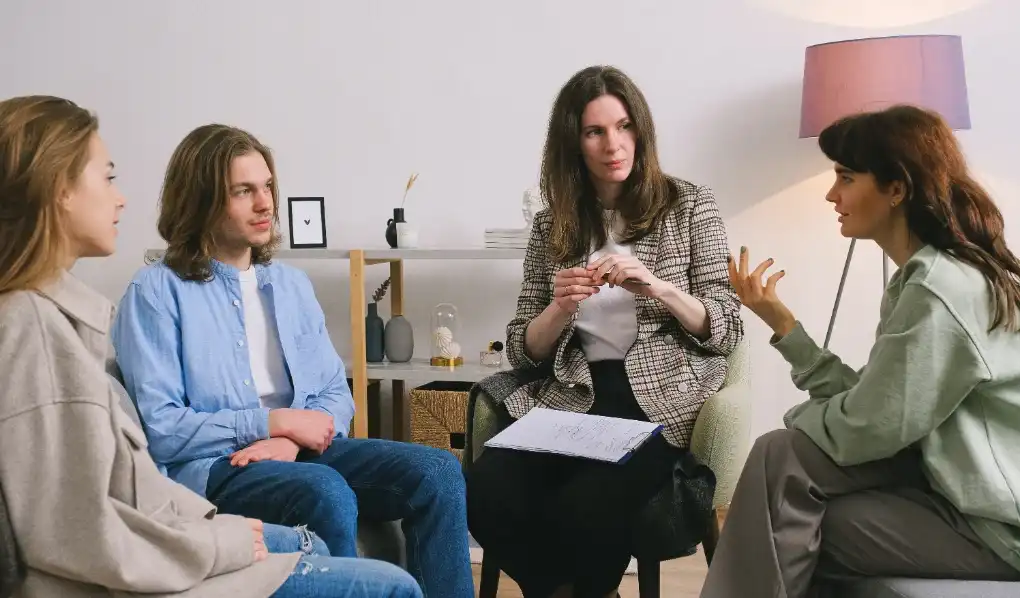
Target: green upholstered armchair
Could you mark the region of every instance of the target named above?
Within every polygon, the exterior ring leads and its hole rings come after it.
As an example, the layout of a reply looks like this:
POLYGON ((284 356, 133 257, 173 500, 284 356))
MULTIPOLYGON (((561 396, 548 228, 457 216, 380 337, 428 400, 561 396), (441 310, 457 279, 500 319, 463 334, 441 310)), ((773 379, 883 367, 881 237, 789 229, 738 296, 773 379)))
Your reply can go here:
MULTIPOLYGON (((728 359, 729 367, 722 389, 706 401, 699 414, 692 436, 691 449, 700 462, 708 466, 716 476, 716 488, 713 500, 713 522, 703 543, 706 560, 711 561, 721 524, 749 450, 751 413, 750 372, 748 341, 746 335, 728 359)), ((505 408, 497 404, 484 391, 472 392, 467 415, 467 441, 462 461, 466 467, 480 456, 484 449, 484 443, 510 423, 511 419, 505 408)), ((642 598, 659 596, 659 562, 687 554, 688 547, 677 546, 674 550, 650 556, 643 553, 638 559, 639 588, 642 598)), ((498 564, 483 556, 479 598, 495 598, 500 574, 498 564)), ((637 535, 639 544, 642 533, 639 529, 637 535)))

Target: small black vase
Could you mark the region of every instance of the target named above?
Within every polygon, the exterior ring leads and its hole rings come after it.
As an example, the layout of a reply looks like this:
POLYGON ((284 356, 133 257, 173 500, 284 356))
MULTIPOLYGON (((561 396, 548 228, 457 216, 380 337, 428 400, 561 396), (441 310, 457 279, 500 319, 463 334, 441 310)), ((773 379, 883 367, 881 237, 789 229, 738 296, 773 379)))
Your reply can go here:
POLYGON ((388 219, 385 233, 385 237, 387 242, 391 248, 397 248, 397 235, 396 224, 405 222, 404 217, 404 208, 393 208, 393 218, 388 219))
POLYGON ((370 363, 375 363, 382 362, 384 358, 384 323, 382 319, 378 314, 377 302, 371 302, 367 304, 366 327, 366 361, 370 363))

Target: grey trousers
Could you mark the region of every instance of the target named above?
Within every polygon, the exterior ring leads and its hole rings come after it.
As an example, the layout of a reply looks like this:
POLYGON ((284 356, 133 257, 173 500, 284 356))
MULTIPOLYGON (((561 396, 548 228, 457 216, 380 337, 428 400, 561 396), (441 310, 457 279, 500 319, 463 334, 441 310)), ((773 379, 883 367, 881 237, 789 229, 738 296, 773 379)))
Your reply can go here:
POLYGON ((1005 580, 1020 580, 1020 574, 983 545, 960 514, 946 499, 932 491, 923 475, 918 451, 906 450, 889 459, 848 467, 837 466, 807 435, 795 430, 775 430, 756 440, 742 473, 700 597, 704 598, 804 598, 814 595, 816 583, 827 578, 860 577, 914 577, 1005 580))

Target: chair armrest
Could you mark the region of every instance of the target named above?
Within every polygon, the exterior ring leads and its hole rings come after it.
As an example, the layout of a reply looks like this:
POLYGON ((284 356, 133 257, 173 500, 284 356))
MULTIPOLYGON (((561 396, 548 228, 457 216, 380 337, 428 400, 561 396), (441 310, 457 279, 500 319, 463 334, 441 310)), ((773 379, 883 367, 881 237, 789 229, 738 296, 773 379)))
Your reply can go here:
POLYGON ((751 418, 751 396, 749 384, 745 382, 724 387, 704 403, 695 424, 691 441, 691 451, 699 461, 708 466, 716 475, 716 489, 712 505, 717 508, 728 505, 749 451, 751 418))
POLYGON ((467 406, 466 437, 465 450, 463 456, 463 464, 465 468, 478 459, 484 450, 484 443, 510 424, 511 418, 503 405, 497 403, 484 391, 476 385, 470 392, 467 406))
POLYGON ((400 520, 390 521, 378 521, 359 516, 356 546, 357 546, 357 554, 361 557, 389 562, 406 569, 405 547, 406 539, 402 531, 400 520))

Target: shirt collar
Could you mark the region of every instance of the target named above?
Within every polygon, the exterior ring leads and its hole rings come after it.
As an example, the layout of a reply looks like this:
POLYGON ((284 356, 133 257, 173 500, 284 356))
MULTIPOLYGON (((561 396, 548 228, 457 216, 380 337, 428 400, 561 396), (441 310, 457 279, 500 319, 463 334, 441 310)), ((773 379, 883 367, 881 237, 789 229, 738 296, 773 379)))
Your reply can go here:
POLYGON ((108 334, 114 314, 114 305, 105 297, 84 283, 67 271, 63 271, 57 279, 42 286, 37 292, 50 300, 68 317, 104 335, 108 334))
MULTIPOLYGON (((214 273, 234 282, 239 281, 240 270, 232 265, 227 264, 215 259, 211 259, 211 267, 214 273)), ((271 283, 271 271, 267 264, 254 264, 257 279, 259 288, 271 283)))

